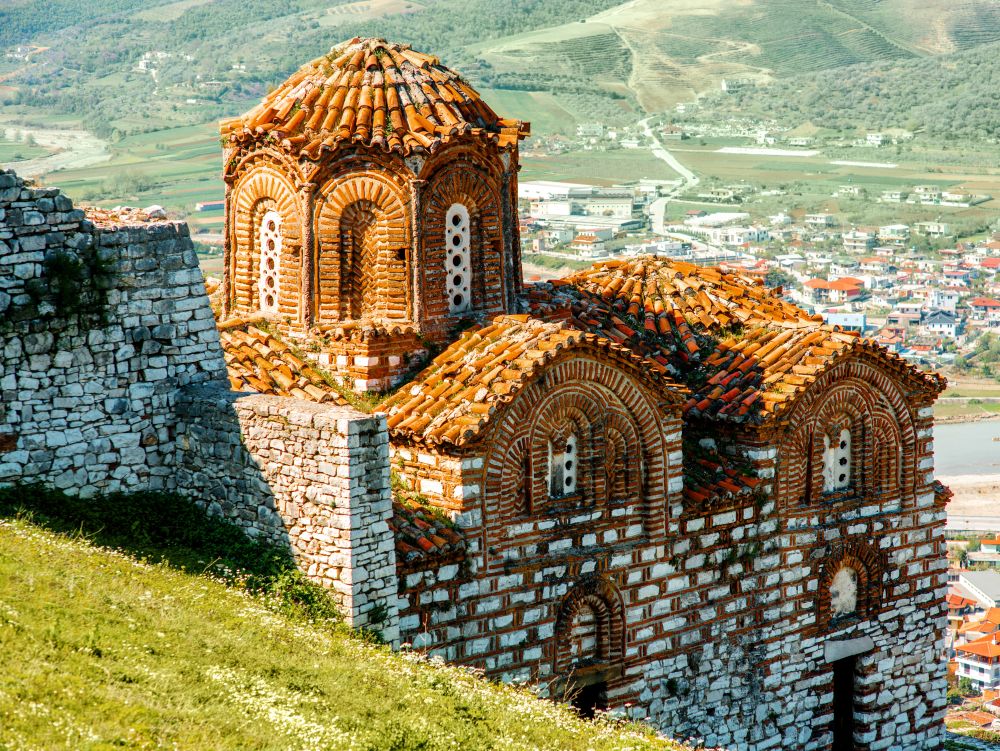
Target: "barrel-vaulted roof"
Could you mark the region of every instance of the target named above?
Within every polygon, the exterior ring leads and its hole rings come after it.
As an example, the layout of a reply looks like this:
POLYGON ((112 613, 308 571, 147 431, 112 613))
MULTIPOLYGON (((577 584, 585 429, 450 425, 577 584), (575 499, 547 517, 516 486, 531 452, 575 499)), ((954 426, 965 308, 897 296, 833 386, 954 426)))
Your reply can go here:
POLYGON ((377 409, 386 413, 390 433, 396 437, 434 445, 439 444, 465 445, 479 437, 495 416, 551 364, 564 355, 582 350, 597 352, 660 392, 664 402, 683 403, 684 389, 664 378, 662 366, 644 359, 606 338, 567 327, 557 322, 547 323, 521 315, 496 317, 488 326, 470 329, 444 351, 408 386, 403 388, 377 409))
POLYGON ((221 121, 220 132, 232 142, 264 138, 274 140, 290 152, 316 160, 324 149, 334 149, 345 143, 355 143, 392 153, 434 152, 449 141, 467 135, 492 141, 502 148, 513 147, 531 131, 528 123, 499 117, 458 73, 442 65, 439 58, 412 50, 409 46, 374 38, 354 39, 332 48, 330 53, 307 63, 242 117, 221 121))

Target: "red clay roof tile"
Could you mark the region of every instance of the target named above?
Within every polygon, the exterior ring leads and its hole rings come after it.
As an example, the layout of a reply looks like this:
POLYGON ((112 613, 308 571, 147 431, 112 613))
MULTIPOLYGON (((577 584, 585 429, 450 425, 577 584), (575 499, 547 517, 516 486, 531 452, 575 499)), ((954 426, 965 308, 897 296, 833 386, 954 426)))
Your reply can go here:
POLYGON ((381 39, 356 38, 331 49, 329 54, 307 63, 245 115, 220 122, 220 133, 232 142, 257 139, 276 139, 286 150, 316 160, 324 149, 333 149, 342 143, 359 143, 372 148, 405 153, 436 150, 451 139, 467 136, 489 139, 502 148, 512 147, 531 132, 529 123, 501 118, 481 100, 477 92, 450 69, 442 66, 439 59, 381 39))

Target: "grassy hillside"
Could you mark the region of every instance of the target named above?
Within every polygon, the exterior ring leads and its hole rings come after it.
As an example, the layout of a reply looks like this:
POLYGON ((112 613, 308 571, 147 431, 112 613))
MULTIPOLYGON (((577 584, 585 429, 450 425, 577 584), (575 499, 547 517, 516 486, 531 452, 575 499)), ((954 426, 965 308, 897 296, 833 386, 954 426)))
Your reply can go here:
POLYGON ((535 699, 524 691, 491 684, 465 671, 429 663, 358 638, 311 607, 287 609, 288 599, 271 590, 233 586, 247 580, 225 565, 213 567, 214 551, 205 546, 220 535, 219 527, 186 516, 172 524, 170 500, 162 513, 142 498, 132 519, 120 508, 105 528, 94 524, 111 509, 99 498, 92 507, 50 495, 39 504, 47 515, 32 520, 13 514, 10 491, 0 501, 4 518, 0 519, 0 750, 65 749, 96 751, 115 748, 196 751, 307 749, 679 749, 637 728, 584 722, 563 707, 535 699), (106 544, 116 540, 115 549, 101 547, 71 531, 75 519, 106 544), (214 578, 192 572, 214 569, 214 578))
POLYGON ((790 124, 809 122, 819 126, 847 130, 860 129, 875 130, 897 127, 925 133, 940 141, 971 139, 995 139, 1000 137, 1000 115, 997 108, 998 86, 1000 79, 1000 44, 996 43, 946 55, 863 65, 793 77, 731 96, 717 96, 713 104, 722 110, 737 113, 757 112, 790 124))
POLYGON ((17 0, 0 8, 0 49, 31 43, 41 48, 29 57, 0 58, 0 102, 76 115, 107 136, 204 122, 242 110, 309 58, 325 53, 333 43, 358 35, 387 36, 435 53, 486 88, 528 91, 544 112, 559 111, 570 115, 556 122, 540 117, 544 127, 565 131, 581 120, 628 121, 641 109, 653 111, 717 86, 722 77, 764 80, 859 63, 896 60, 943 51, 961 50, 1000 39, 1000 7, 992 0, 629 0, 371 0, 151 0, 17 0))

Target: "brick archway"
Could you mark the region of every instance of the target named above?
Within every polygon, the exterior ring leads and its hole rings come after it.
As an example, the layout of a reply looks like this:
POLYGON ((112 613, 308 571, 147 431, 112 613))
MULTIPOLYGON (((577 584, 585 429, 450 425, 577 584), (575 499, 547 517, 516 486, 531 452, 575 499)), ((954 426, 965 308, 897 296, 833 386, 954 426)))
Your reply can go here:
POLYGON ((885 566, 882 556, 867 542, 860 540, 853 540, 835 546, 822 561, 818 570, 817 615, 816 627, 820 630, 828 630, 834 627, 830 591, 835 576, 845 567, 853 569, 857 575, 857 592, 856 617, 864 619, 875 616, 881 607, 883 596, 882 582, 885 570, 885 566))
POLYGON ((556 675, 568 678, 575 669, 594 666, 613 672, 621 667, 624 657, 624 611, 621 596, 613 582, 605 576, 593 575, 580 580, 563 599, 558 612, 555 631, 555 656, 554 669, 556 675), (574 658, 582 653, 574 642, 574 627, 578 625, 578 618, 585 610, 592 614, 594 621, 594 644, 592 648, 588 647, 587 656, 580 662, 574 662, 574 658))
POLYGON ((469 213, 472 284, 471 288, 472 310, 482 313, 498 313, 505 310, 504 290, 506 286, 503 258, 503 231, 501 201, 496 176, 468 159, 459 156, 428 176, 428 186, 422 198, 423 211, 421 219, 422 262, 420 271, 422 287, 426 292, 424 302, 426 318, 430 320, 450 318, 448 302, 443 292, 448 271, 446 262, 445 223, 446 214, 453 204, 461 204, 469 213))
POLYGON ((410 282, 411 242, 408 200, 405 190, 386 176, 370 172, 361 174, 355 173, 332 179, 319 190, 316 199, 317 270, 314 293, 314 318, 319 323, 351 320, 359 315, 404 321, 412 319, 412 288, 410 282), (362 293, 369 299, 359 301, 353 298, 362 293))

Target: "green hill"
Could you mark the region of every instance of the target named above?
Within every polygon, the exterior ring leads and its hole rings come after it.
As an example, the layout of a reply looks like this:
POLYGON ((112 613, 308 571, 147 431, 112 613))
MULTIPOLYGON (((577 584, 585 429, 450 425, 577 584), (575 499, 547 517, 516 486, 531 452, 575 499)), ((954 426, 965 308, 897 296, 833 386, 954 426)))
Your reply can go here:
MULTIPOLYGON (((135 557, 127 550, 99 547, 77 534, 52 530, 73 528, 73 513, 86 529, 94 529, 95 514, 69 501, 68 513, 50 498, 47 509, 64 518, 43 524, 9 515, 0 521, 0 750, 173 749, 179 751, 385 749, 680 749, 634 726, 581 721, 567 708, 534 698, 525 690, 492 684, 467 671, 428 662, 409 653, 395 654, 322 619, 276 605, 275 594, 260 596, 227 585, 219 577, 234 578, 197 544, 205 534, 177 529, 170 548, 172 565, 135 557), (217 572, 215 578, 186 572, 176 566, 179 560, 217 572)), ((133 537, 147 553, 173 535, 137 518, 133 537)), ((95 532, 99 539, 125 539, 126 526, 108 518, 109 527, 95 532)))
POLYGON ((706 106, 717 108, 720 113, 757 113, 787 124, 806 123, 853 133, 898 128, 924 133, 937 141, 1000 139, 1000 116, 997 105, 1000 76, 1000 44, 995 43, 951 54, 861 65, 792 77, 761 87, 747 89, 730 96, 715 96, 706 106))
POLYGON ((568 114, 548 128, 571 130, 578 121, 598 119, 608 122, 635 120, 640 110, 656 111, 718 87, 723 77, 766 81, 854 64, 892 61, 973 48, 1000 39, 1000 6, 992 0, 651 0, 290 0, 280 3, 261 0, 15 0, 0 9, 0 51, 28 43, 42 48, 29 56, 0 57, 0 99, 32 113, 40 110, 76 116, 105 136, 203 122, 241 111, 306 60, 327 51, 332 44, 355 35, 386 36, 438 54, 481 87, 535 92, 520 115, 530 118, 532 106, 568 114))

